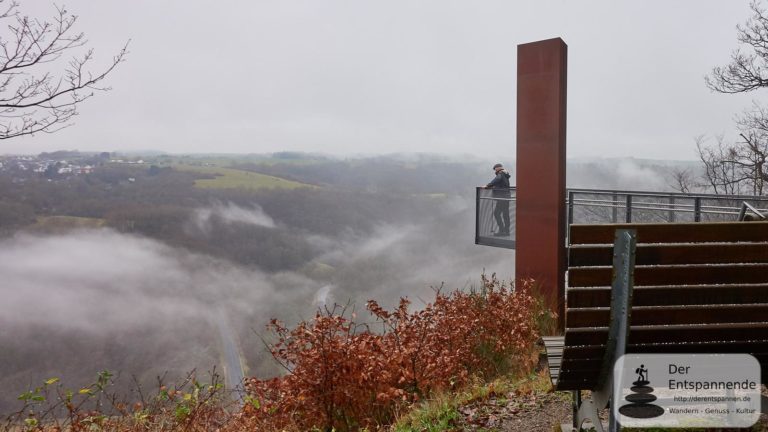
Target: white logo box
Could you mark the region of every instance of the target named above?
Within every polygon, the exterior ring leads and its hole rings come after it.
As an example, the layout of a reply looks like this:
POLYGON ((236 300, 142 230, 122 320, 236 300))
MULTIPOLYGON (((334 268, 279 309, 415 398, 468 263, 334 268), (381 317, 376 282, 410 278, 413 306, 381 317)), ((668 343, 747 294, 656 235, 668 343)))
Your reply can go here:
POLYGON ((619 395, 612 408, 620 424, 625 427, 716 427, 739 428, 749 427, 758 421, 760 415, 761 371, 760 364, 753 356, 745 354, 625 354, 616 362, 613 373, 614 395, 619 395))

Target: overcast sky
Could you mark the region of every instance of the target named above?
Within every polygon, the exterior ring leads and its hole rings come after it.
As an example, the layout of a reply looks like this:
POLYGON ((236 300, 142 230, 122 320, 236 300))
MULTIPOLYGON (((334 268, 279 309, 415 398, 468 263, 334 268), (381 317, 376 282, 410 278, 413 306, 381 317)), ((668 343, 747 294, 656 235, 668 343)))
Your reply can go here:
MULTIPOLYGON (((335 153, 435 152, 489 156, 515 155, 516 44, 560 36, 569 46, 568 97, 568 153, 569 157, 624 156, 663 159, 694 159, 694 136, 702 134, 734 136, 732 116, 768 92, 737 95, 712 94, 702 80, 711 67, 727 63, 730 51, 737 47, 735 26, 749 18, 748 0, 626 1, 451 1, 219 0, 214 2, 195 0, 67 0, 67 9, 80 17, 79 29, 86 32, 99 60, 107 61, 131 38, 129 59, 108 80, 113 89, 85 103, 74 126, 58 133, 0 142, 1 152, 33 152, 67 149, 114 151, 152 149, 174 152, 220 152, 257 153, 290 150, 335 153)), ((36 16, 50 16, 54 6, 46 0, 21 0, 23 11, 36 16)))

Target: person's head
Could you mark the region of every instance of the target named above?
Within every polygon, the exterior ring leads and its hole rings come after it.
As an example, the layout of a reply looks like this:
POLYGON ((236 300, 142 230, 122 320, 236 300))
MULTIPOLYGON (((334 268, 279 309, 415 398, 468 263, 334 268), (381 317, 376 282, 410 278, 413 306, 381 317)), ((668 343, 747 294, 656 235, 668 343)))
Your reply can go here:
POLYGON ((495 172, 497 173, 505 168, 503 166, 501 163, 498 163, 493 166, 494 173, 495 172))

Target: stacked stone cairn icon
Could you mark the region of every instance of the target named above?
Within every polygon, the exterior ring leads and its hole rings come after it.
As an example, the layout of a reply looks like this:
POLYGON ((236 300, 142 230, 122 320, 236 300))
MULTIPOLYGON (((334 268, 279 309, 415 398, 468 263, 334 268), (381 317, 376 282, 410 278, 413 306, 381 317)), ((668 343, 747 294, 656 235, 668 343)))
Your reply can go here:
POLYGON ((619 413, 628 417, 641 419, 658 417, 665 413, 662 407, 652 404, 657 398, 652 394, 654 389, 648 385, 651 383, 645 379, 639 379, 631 384, 634 384, 630 389, 631 393, 624 398, 630 403, 619 408, 619 413))

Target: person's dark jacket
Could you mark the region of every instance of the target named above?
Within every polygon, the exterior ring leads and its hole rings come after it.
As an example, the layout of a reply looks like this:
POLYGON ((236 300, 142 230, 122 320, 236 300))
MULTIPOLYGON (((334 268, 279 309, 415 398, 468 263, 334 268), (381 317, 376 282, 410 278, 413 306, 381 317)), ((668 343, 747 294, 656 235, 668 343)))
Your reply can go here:
POLYGON ((500 170, 492 181, 485 186, 492 189, 493 189, 493 197, 507 198, 511 198, 509 178, 512 176, 505 170, 500 170))

